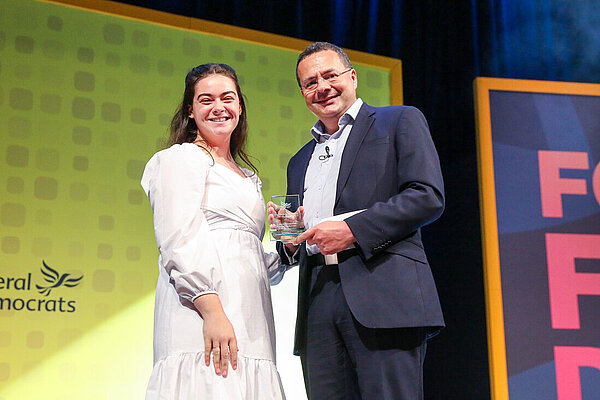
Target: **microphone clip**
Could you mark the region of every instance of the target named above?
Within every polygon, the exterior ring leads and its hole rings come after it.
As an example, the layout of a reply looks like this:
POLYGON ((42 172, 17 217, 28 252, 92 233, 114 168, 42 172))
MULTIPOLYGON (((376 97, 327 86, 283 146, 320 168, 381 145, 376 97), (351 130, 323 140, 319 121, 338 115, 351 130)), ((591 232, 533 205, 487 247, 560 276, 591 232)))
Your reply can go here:
POLYGON ((319 158, 320 161, 325 161, 329 158, 333 157, 333 154, 330 154, 329 146, 325 146, 325 150, 326 154, 320 155, 319 158))

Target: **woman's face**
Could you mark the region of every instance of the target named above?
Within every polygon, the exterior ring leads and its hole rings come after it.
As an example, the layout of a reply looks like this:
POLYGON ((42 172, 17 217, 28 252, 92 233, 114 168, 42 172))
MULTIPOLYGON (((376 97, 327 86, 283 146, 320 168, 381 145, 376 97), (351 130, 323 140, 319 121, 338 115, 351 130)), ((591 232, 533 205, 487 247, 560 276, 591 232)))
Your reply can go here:
POLYGON ((216 74, 212 74, 198 81, 195 86, 195 90, 189 117, 194 119, 197 127, 202 138, 209 143, 221 142, 223 139, 229 140, 231 134, 238 124, 241 112, 240 100, 237 93, 235 82, 230 78, 224 75, 216 74))

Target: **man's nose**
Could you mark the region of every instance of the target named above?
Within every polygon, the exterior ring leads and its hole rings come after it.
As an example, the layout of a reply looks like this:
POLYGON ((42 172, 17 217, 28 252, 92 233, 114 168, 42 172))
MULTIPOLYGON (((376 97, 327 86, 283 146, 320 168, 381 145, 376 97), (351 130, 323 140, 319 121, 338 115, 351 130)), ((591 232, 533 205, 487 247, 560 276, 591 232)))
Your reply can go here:
POLYGON ((317 84, 316 91, 319 92, 323 92, 330 89, 331 88, 331 84, 325 79, 319 76, 317 79, 317 84))

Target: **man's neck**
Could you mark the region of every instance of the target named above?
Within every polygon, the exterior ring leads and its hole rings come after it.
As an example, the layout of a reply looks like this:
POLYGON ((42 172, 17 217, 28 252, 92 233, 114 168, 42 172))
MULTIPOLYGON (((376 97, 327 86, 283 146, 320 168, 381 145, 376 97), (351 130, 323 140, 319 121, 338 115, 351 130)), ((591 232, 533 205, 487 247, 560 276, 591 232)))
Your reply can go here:
POLYGON ((324 133, 331 135, 335 133, 339 128, 339 122, 340 120, 356 102, 359 98, 355 98, 352 104, 346 109, 335 117, 327 118, 327 120, 320 119, 322 125, 325 130, 324 133))
POLYGON ((347 108, 345 111, 338 115, 338 116, 327 119, 327 122, 321 120, 322 125, 325 130, 323 133, 325 133, 331 135, 338 131, 340 118, 347 112, 347 108))
POLYGON ((325 122, 321 120, 322 124, 323 127, 325 131, 323 132, 330 135, 335 133, 338 129, 339 128, 338 123, 339 119, 337 119, 326 124, 325 122))

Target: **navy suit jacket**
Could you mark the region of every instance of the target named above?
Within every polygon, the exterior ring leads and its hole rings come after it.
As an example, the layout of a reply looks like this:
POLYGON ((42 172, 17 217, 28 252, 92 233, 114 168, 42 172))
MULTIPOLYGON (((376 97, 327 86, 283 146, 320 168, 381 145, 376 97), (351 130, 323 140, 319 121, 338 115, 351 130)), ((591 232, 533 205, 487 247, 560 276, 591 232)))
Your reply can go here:
MULTIPOLYGON (((343 151, 334 206, 334 215, 362 209, 366 210, 345 220, 355 236, 358 254, 340 263, 339 272, 344 295, 352 314, 361 325, 371 328, 426 327, 433 331, 445 326, 436 288, 421 240, 420 228, 438 218, 444 209, 443 181, 438 158, 425 118, 417 108, 404 106, 372 107, 364 103, 360 110, 343 151)), ((301 353, 304 345, 310 275, 305 247, 301 246, 299 257, 300 271, 295 346, 295 354, 301 353)), ((290 160, 287 170, 287 194, 300 194, 302 204, 306 170, 316 142, 312 139, 290 160)))

